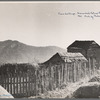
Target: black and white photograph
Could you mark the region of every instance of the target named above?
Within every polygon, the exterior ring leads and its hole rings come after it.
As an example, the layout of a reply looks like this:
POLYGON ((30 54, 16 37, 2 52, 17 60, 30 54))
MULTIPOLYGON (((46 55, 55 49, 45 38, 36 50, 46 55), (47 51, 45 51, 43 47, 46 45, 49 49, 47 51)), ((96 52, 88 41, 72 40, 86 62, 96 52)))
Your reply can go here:
POLYGON ((7 2, 0 1, 0 98, 26 98, 30 99, 35 98, 43 99, 50 98, 50 99, 55 98, 60 98, 64 99, 73 98, 100 98, 100 2, 98 1, 36 1, 19 1, 7 2))

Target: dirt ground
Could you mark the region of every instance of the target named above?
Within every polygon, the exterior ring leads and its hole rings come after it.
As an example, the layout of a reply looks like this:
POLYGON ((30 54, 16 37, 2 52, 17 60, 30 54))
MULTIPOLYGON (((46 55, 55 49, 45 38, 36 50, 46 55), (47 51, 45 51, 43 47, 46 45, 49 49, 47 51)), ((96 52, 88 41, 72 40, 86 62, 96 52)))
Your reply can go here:
POLYGON ((33 96, 28 98, 99 98, 100 94, 100 76, 95 75, 95 76, 90 77, 92 78, 86 77, 85 79, 81 79, 79 82, 71 83, 66 84, 66 87, 62 89, 58 89, 58 87, 56 90, 52 91, 48 91, 47 93, 41 94, 41 95, 36 97, 35 95, 35 97, 33 96))
POLYGON ((82 84, 84 84, 88 83, 89 79, 88 76, 87 78, 83 79, 78 82, 74 83, 68 83, 64 89, 58 89, 57 87, 57 89, 53 91, 49 91, 46 93, 42 94, 39 96, 34 96, 28 98, 67 98, 65 97, 70 98, 71 98, 72 95, 74 91, 75 91, 80 87, 81 87, 82 84))

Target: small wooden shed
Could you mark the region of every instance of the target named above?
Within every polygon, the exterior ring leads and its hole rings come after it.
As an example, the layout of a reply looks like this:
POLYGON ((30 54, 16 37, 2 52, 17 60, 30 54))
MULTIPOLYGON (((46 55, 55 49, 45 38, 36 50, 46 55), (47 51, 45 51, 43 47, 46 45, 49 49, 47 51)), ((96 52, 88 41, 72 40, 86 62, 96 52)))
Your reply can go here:
POLYGON ((90 67, 88 68, 94 70, 95 68, 99 69, 100 67, 100 48, 99 43, 98 45, 95 41, 91 40, 93 41, 80 41, 76 40, 76 41, 72 43, 72 44, 67 47, 67 52, 75 52, 73 53, 78 52, 82 53, 86 58, 87 58, 88 62, 87 66, 90 67))
POLYGON ((81 41, 77 40, 75 41, 70 45, 67 47, 67 51, 70 52, 75 52, 73 53, 78 52, 82 53, 86 58, 87 58, 91 56, 95 56, 95 53, 93 52, 92 51, 90 55, 90 51, 99 50, 100 50, 100 46, 94 41, 93 40, 91 41, 81 41))
POLYGON ((66 53, 57 53, 47 61, 42 64, 44 64, 49 67, 51 67, 56 65, 57 69, 56 67, 56 73, 59 73, 55 75, 59 76, 58 77, 61 83, 73 82, 77 81, 82 78, 85 77, 86 73, 86 68, 87 70, 86 66, 87 60, 81 53, 70 53, 64 52, 66 53))

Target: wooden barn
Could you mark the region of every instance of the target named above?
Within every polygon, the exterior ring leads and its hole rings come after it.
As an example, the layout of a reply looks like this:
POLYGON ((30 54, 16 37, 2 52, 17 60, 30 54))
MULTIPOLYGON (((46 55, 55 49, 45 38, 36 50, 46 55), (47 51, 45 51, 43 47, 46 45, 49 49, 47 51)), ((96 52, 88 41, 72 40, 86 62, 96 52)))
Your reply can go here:
POLYGON ((55 73, 58 73, 55 75, 59 77, 58 78, 57 77, 58 81, 62 82, 60 84, 62 83, 73 82, 80 80, 80 79, 85 77, 86 73, 87 69, 86 71, 86 67, 87 59, 80 53, 69 53, 65 52, 67 53, 64 53, 60 54, 62 53, 57 53, 47 61, 43 63, 47 66, 50 67, 56 67, 55 73))
POLYGON ((73 53, 78 52, 79 52, 83 54, 87 59, 89 63, 88 62, 88 66, 92 69, 94 69, 96 67, 98 69, 100 65, 100 59, 99 61, 100 57, 100 46, 94 41, 80 41, 76 40, 76 41, 72 43, 72 44, 67 47, 67 52, 75 52, 73 53))

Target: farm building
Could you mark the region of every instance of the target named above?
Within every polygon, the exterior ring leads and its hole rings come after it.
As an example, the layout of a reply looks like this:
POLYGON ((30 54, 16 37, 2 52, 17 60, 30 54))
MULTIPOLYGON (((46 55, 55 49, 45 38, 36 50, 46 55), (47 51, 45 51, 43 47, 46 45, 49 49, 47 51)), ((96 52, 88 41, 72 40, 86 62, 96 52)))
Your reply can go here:
POLYGON ((92 69, 94 67, 99 68, 100 64, 100 60, 99 62, 100 56, 100 46, 94 41, 80 41, 76 40, 76 41, 72 43, 72 44, 67 47, 67 52, 75 52, 73 53, 78 52, 79 52, 83 54, 87 59, 89 61, 88 66, 90 66, 92 69))
POLYGON ((86 67, 87 59, 80 53, 69 53, 65 52, 67 53, 64 53, 60 54, 62 53, 57 53, 47 61, 43 63, 47 66, 50 67, 54 66, 52 67, 56 67, 55 73, 57 73, 56 76, 58 76, 59 79, 57 80, 60 80, 61 83, 74 82, 77 81, 83 77, 85 77, 87 69, 86 67), (62 82, 61 81, 62 79, 62 82))

